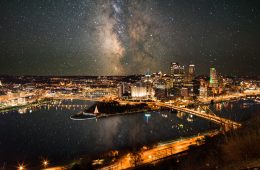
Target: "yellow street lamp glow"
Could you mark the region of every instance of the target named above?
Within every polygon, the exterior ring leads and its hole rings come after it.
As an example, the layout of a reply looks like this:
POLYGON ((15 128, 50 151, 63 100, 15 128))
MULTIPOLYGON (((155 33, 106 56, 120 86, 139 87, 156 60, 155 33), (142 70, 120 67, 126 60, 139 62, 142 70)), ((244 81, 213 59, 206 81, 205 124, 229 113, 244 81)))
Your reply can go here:
POLYGON ((43 160, 43 165, 45 168, 48 164, 48 160, 43 160))
POLYGON ((25 166, 23 164, 19 164, 18 166, 18 170, 25 170, 25 166))

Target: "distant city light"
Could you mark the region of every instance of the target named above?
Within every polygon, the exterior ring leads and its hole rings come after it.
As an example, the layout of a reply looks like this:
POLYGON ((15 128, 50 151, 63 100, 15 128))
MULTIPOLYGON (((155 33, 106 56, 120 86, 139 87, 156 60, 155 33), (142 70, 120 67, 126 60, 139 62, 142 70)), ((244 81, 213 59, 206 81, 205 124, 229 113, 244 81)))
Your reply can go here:
POLYGON ((25 166, 23 164, 19 164, 17 169, 20 170, 25 170, 25 166))
POLYGON ((49 163, 48 160, 43 160, 43 166, 46 167, 47 167, 49 163))
POLYGON ((149 120, 149 119, 151 116, 151 114, 147 113, 145 114, 146 120, 147 124, 149 120))

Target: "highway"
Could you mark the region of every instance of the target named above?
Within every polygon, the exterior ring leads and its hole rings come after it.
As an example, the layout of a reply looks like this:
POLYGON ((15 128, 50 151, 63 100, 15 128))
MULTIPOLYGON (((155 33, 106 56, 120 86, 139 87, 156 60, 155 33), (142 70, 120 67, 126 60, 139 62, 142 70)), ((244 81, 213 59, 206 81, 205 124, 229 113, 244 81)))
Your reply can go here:
POLYGON ((139 166, 154 162, 172 155, 180 153, 189 149, 190 146, 195 145, 201 145, 204 143, 203 139, 207 136, 213 136, 219 133, 215 131, 214 132, 210 132, 203 135, 196 136, 183 139, 180 139, 180 140, 158 145, 153 148, 141 151, 140 151, 134 155, 130 153, 122 157, 112 164, 104 167, 99 170, 112 170, 125 169, 132 168, 136 166, 139 166), (203 141, 201 142, 198 141, 203 141))

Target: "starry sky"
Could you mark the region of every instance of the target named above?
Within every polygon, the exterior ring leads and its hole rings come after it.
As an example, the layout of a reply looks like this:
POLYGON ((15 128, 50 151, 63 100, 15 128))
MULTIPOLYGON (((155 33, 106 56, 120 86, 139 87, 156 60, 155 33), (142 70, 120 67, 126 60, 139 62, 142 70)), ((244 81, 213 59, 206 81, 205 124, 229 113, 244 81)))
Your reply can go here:
POLYGON ((196 64, 197 74, 209 74, 209 67, 214 67, 223 74, 234 75, 260 75, 260 47, 260 0, 254 0, 134 0, 5 0, 0 0, 0 74, 31 75, 118 75, 143 74, 149 70, 153 72, 161 71, 165 73, 170 73, 170 62, 178 62, 183 65, 196 64))

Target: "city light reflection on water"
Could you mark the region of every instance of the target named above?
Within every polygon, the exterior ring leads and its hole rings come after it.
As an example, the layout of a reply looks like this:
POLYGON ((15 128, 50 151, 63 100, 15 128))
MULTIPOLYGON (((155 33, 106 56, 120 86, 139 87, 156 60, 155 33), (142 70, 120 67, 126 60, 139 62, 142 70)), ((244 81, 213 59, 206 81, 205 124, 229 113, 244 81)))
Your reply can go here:
POLYGON ((243 100, 226 102, 221 102, 210 106, 210 109, 217 115, 224 118, 230 119, 234 121, 242 122, 249 119, 253 114, 255 114, 259 113, 260 109, 260 104, 255 101, 256 100, 250 99, 247 99, 243 100))
MULTIPOLYGON (((93 155, 105 152, 111 150, 120 150, 126 148, 130 148, 134 146, 142 146, 164 141, 176 139, 204 132, 209 130, 219 128, 216 124, 189 114, 181 112, 173 113, 166 111, 130 114, 125 116, 114 116, 94 121, 89 120, 83 121, 74 121, 69 118, 71 114, 74 114, 86 107, 90 107, 94 102, 80 101, 72 101, 68 100, 61 103, 52 103, 37 107, 28 108, 22 115, 17 111, 11 111, 0 116, 0 133, 1 137, 0 148, 0 164, 7 163, 17 163, 17 161, 24 161, 37 162, 42 156, 47 157, 54 162, 58 162, 61 160, 70 160, 80 155, 84 154, 93 155)), ((239 102, 233 103, 223 103, 220 110, 218 105, 212 106, 212 110, 218 114, 230 115, 235 109, 236 113, 235 119, 239 115, 244 115, 240 112, 252 113, 257 109, 259 109, 259 105, 253 105, 253 109, 245 110, 239 109, 243 103, 239 102)))

